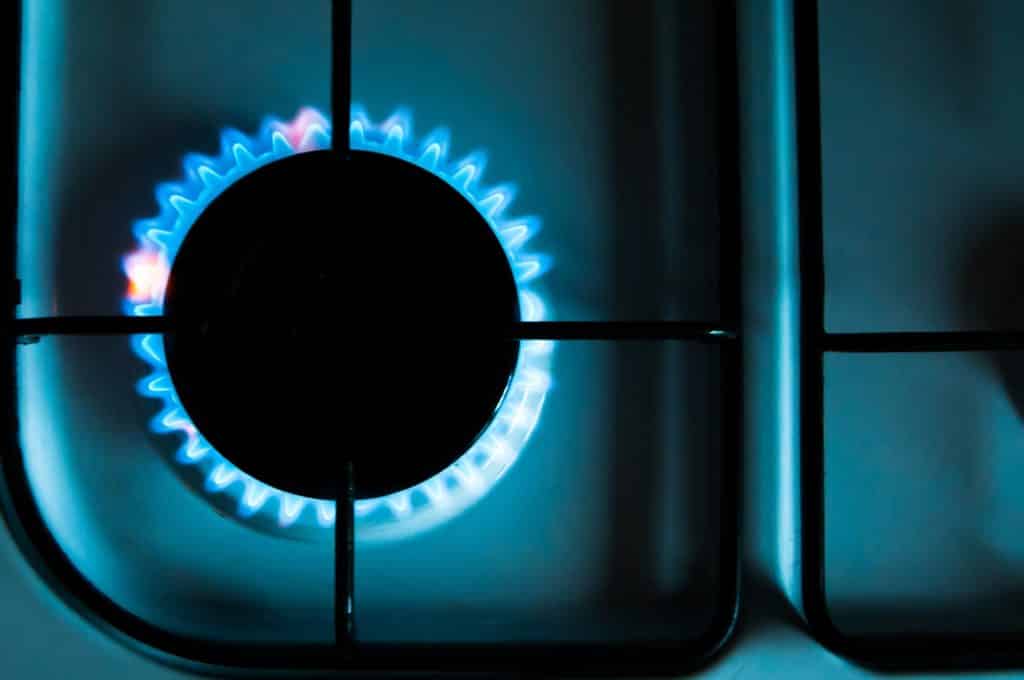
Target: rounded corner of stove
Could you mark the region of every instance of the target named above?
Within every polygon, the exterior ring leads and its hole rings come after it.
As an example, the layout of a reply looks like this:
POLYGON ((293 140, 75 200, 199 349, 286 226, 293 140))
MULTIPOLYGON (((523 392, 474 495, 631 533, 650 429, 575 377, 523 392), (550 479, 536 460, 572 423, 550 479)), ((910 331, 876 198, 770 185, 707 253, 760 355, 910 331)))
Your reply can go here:
POLYGON ((723 580, 723 588, 717 600, 719 604, 706 631, 700 638, 699 647, 699 660, 696 670, 700 670, 709 666, 721 658, 736 639, 741 616, 742 587, 737 566, 736 576, 723 580))
POLYGON ((131 613, 88 580, 48 530, 41 509, 34 498, 23 462, 21 446, 14 441, 0 457, 0 519, 27 570, 64 610, 123 649, 172 670, 188 672, 204 677, 229 677, 244 670, 244 664, 230 663, 230 651, 216 643, 189 639, 161 628, 131 613))

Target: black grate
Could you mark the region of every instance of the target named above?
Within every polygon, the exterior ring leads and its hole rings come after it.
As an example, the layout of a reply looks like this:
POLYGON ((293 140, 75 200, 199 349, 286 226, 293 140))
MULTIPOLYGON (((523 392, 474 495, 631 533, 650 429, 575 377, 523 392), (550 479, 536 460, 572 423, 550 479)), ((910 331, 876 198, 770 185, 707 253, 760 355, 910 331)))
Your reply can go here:
MULTIPOLYGON (((4 317, 7 359, 0 363, 0 381, 5 387, 0 401, 9 441, 0 463, 4 484, 0 497, 8 526, 26 557, 67 604, 104 631, 158 659, 201 670, 235 671, 243 669, 294 670, 471 671, 608 674, 678 673, 706 663, 725 643, 733 630, 738 607, 738 514, 739 450, 742 425, 739 258, 740 198, 738 178, 735 7, 733 2, 714 3, 718 51, 721 170, 719 179, 721 239, 720 322, 703 323, 677 322, 556 322, 514 323, 499 329, 475 329, 505 339, 594 340, 656 340, 714 344, 720 347, 721 441, 717 495, 722 534, 717 558, 719 590, 711 626, 698 638, 685 643, 430 645, 360 643, 354 624, 358 607, 353 591, 353 466, 345 460, 339 467, 337 481, 339 508, 335 546, 336 583, 335 622, 336 640, 333 646, 223 644, 169 633, 126 610, 90 583, 67 557, 48 530, 31 494, 18 439, 14 362, 15 344, 31 343, 46 335, 127 335, 175 332, 168 318, 97 317, 13 318, 19 282, 13 277, 3 278, 1 294, 13 304, 4 317)), ((7 57, 1 76, 14 114, 4 141, 2 179, 8 225, 17 225, 18 121, 22 2, 11 2, 2 12, 7 57)), ((350 96, 351 1, 333 0, 333 110, 348 111, 350 96)), ((4 264, 14 273, 16 229, 9 226, 0 248, 4 264)), ((347 134, 334 135, 345 147, 335 147, 335 152, 347 156, 347 134)))

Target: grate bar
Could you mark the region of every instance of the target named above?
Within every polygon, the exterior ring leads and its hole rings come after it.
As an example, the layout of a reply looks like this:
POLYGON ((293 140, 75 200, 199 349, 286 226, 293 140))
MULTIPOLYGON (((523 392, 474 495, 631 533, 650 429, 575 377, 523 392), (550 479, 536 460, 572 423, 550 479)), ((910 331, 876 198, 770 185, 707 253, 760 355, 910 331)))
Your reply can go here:
MULTIPOLYGON (((373 332, 382 335, 406 334, 424 336, 448 335, 454 337, 478 336, 514 340, 676 340, 701 342, 715 344, 738 340, 737 332, 712 323, 660 321, 621 321, 603 322, 581 321, 547 322, 515 322, 499 328, 488 328, 473 324, 450 324, 445 328, 410 328, 397 325, 377 325, 373 332)), ((116 316, 68 316, 13 319, 13 334, 27 344, 45 335, 124 335, 174 332, 174 321, 164 316, 138 317, 116 316)), ((352 334, 367 335, 365 326, 352 334)))
MULTIPOLYGON (((352 460, 343 454, 339 458, 334 551, 335 581, 335 601, 334 610, 336 646, 342 657, 350 659, 355 648, 354 519, 355 490, 352 460)), ((331 80, 332 118, 336 123, 332 141, 332 150, 341 161, 349 157, 349 137, 347 129, 351 106, 352 0, 332 0, 332 53, 331 80)))
POLYGON ((942 332, 881 332, 859 333, 825 333, 821 339, 821 349, 826 352, 867 353, 958 352, 1009 350, 1024 350, 1024 331, 944 331, 942 332))

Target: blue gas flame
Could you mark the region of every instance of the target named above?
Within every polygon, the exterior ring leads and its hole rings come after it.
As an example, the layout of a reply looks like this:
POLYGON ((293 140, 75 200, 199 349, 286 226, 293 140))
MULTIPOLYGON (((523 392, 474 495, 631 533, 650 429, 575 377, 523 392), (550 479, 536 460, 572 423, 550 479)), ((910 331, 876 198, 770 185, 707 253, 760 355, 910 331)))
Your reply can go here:
MULTIPOLYGON (((188 155, 184 159, 182 180, 157 186, 158 215, 134 224, 138 248, 123 259, 123 268, 130 284, 124 302, 125 313, 135 316, 162 315, 167 280, 176 252, 200 213, 226 188, 258 168, 293 154, 330 148, 331 123, 315 109, 306 108, 288 123, 268 117, 254 138, 230 129, 222 134, 219 156, 188 155)), ((356 501, 356 539, 368 541, 401 538, 441 525, 481 498, 514 463, 536 427, 551 383, 550 366, 553 341, 522 341, 517 365, 497 414, 478 440, 454 464, 425 482, 387 496, 356 501)), ((454 162, 449 160, 449 132, 436 129, 417 144, 412 135, 412 115, 402 109, 380 123, 374 123, 360 106, 352 107, 349 132, 351 148, 390 155, 416 164, 443 178, 478 209, 501 242, 518 284, 522 320, 539 322, 548 316, 545 302, 533 284, 550 266, 550 258, 523 249, 542 224, 537 217, 505 217, 517 189, 509 183, 484 188, 481 183, 487 155, 479 151, 454 162)), ((137 385, 141 395, 162 401, 163 407, 150 426, 155 433, 178 433, 183 439, 175 457, 178 463, 201 470, 204 490, 243 519, 268 521, 280 529, 330 529, 336 520, 336 503, 287 493, 263 483, 237 468, 206 441, 182 408, 167 368, 162 337, 154 333, 132 337, 133 351, 154 370, 137 385)))

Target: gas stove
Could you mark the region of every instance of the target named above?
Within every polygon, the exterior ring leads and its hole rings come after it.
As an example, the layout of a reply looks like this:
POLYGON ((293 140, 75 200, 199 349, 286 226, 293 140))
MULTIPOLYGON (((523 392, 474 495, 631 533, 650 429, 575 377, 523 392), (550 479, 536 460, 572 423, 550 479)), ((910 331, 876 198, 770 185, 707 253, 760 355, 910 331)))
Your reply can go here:
MULTIPOLYGON (((17 109, 3 151, 8 224, 0 251, 15 275, 0 282, 8 308, 0 498, 6 525, 0 581, 45 585, 9 599, 0 677, 59 676, 61 660, 113 655, 132 677, 434 673, 645 675, 705 672, 722 677, 854 677, 872 671, 960 671, 1022 668, 1018 505, 1020 335, 1003 293, 1015 280, 1016 202, 1005 197, 975 207, 974 181, 1006 189, 1016 171, 1013 98, 967 86, 960 59, 932 63, 970 25, 993 74, 1020 60, 1009 32, 1016 7, 949 2, 945 29, 905 7, 775 0, 745 3, 593 0, 480 2, 19 0, 6 7, 4 77, 17 109)), ((81 663, 85 675, 110 676, 96 661, 81 663)))

